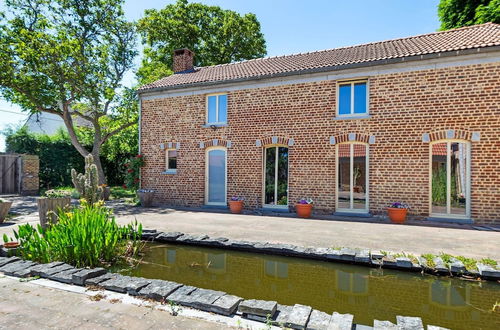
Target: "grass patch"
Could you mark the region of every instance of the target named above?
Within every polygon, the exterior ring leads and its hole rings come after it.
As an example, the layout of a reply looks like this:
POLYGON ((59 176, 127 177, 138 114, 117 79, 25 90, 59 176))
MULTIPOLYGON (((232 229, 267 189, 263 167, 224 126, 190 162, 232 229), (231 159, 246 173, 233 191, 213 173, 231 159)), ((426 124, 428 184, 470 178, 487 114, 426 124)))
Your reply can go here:
POLYGON ((112 186, 114 187, 110 187, 111 195, 111 199, 117 199, 132 198, 136 198, 136 193, 134 190, 130 189, 124 188, 121 186, 112 186))
POLYGON ((436 265, 434 261, 435 255, 429 253, 427 254, 422 254, 421 257, 426 261, 427 267, 432 268, 434 268, 436 265))
POLYGON ((496 267, 498 265, 497 261, 494 260, 489 258, 484 258, 480 260, 481 263, 485 265, 490 265, 488 266, 496 267))
POLYGON ((455 257, 455 258, 463 263, 465 267, 468 271, 473 271, 477 270, 477 261, 471 258, 469 258, 462 256, 460 256, 455 257))

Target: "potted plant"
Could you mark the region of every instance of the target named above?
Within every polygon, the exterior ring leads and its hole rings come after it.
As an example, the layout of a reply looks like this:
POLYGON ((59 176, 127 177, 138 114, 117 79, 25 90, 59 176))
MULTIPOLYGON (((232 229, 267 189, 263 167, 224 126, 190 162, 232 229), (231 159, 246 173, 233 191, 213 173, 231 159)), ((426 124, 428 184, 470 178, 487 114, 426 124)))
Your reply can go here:
POLYGON ((404 203, 398 202, 393 202, 389 208, 388 206, 388 215, 392 223, 396 223, 400 224, 405 222, 408 210, 410 209, 409 205, 404 203))
POLYGON ((9 211, 12 205, 12 202, 4 201, 0 199, 0 223, 3 223, 8 214, 9 211))
POLYGON ((155 192, 155 190, 151 189, 140 189, 136 191, 139 198, 141 206, 144 207, 151 207, 152 205, 155 192))
POLYGON ((312 199, 301 198, 295 206, 297 215, 302 218, 310 218, 312 211, 313 206, 313 202, 312 199))
POLYGON ((240 197, 235 196, 231 197, 231 198, 229 202, 229 206, 231 213, 235 214, 239 214, 242 213, 243 208, 244 204, 244 199, 240 197))
POLYGON ((39 213, 40 225, 44 228, 47 226, 48 222, 53 223, 57 222, 57 217, 56 212, 58 209, 62 209, 70 205, 71 201, 71 192, 66 190, 47 190, 44 195, 44 196, 37 199, 38 209, 39 213))

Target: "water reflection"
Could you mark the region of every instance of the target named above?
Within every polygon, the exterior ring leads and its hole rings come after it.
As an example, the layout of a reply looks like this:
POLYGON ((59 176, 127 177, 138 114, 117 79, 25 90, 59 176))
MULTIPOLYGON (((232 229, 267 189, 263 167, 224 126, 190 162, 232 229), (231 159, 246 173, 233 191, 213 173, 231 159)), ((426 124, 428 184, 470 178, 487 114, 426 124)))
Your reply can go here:
POLYGON ((215 249, 168 245, 150 244, 141 264, 134 269, 121 270, 122 273, 151 278, 170 280, 199 287, 223 291, 243 297, 270 300, 276 300, 280 303, 290 305, 298 303, 312 306, 317 309, 327 312, 353 313, 356 323, 371 325, 374 319, 390 320, 395 323, 396 315, 421 316, 425 324, 432 324, 455 329, 500 329, 500 314, 491 311, 496 301, 500 301, 500 285, 489 282, 476 283, 456 279, 440 278, 432 276, 340 264, 330 263, 215 249))

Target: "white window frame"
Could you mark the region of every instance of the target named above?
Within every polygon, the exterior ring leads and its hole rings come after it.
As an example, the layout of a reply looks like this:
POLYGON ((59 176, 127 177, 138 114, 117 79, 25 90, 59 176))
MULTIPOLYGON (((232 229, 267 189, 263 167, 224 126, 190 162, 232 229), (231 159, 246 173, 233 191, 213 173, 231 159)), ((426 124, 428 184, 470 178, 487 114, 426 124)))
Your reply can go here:
POLYGON ((471 219, 471 145, 470 141, 458 139, 444 139, 442 140, 432 141, 429 145, 429 213, 430 217, 437 218, 460 219, 471 219), (462 143, 466 145, 466 186, 466 207, 465 214, 455 214, 451 213, 451 143, 462 143), (446 143, 446 147, 447 153, 446 157, 447 197, 446 208, 448 213, 433 213, 432 210, 432 149, 434 144, 439 144, 442 143, 446 143))
MULTIPOLYGON (((177 170, 177 168, 173 169, 169 168, 169 151, 177 151, 178 153, 178 150, 174 148, 170 148, 165 150, 165 173, 168 174, 176 174, 177 170)), ((179 156, 175 157, 178 158, 178 157, 179 156)))
POLYGON ((290 204, 289 195, 289 176, 290 154, 290 150, 289 146, 281 144, 270 144, 272 145, 267 145, 263 147, 263 156, 262 189, 262 205, 267 209, 288 210, 290 204), (287 178, 287 205, 270 204, 266 204, 265 201, 266 167, 266 150, 270 148, 276 148, 275 167, 276 171, 275 172, 275 194, 274 199, 277 204, 277 184, 278 170, 277 172, 278 164, 278 153, 279 147, 284 147, 288 149, 288 155, 287 178))
POLYGON ((365 117, 369 116, 369 110, 370 106, 369 101, 370 88, 368 79, 360 79, 356 80, 351 80, 337 81, 336 94, 336 117, 341 118, 350 118, 365 117), (366 83, 366 113, 354 113, 354 85, 357 83, 366 83), (343 85, 351 85, 351 106, 349 114, 339 114, 340 106, 340 87, 343 85))
POLYGON ((369 157, 369 144, 363 142, 355 141, 346 142, 340 143, 335 146, 335 160, 336 166, 335 171, 336 175, 335 186, 335 206, 336 212, 343 212, 350 213, 365 214, 369 213, 369 190, 369 172, 370 174, 369 165, 370 164, 369 157), (354 192, 353 178, 354 158, 354 144, 364 145, 366 149, 365 166, 366 170, 365 179, 366 193, 365 209, 356 209, 352 206, 354 206, 353 192, 354 192), (350 182, 350 209, 343 208, 339 208, 339 191, 338 187, 339 179, 339 145, 350 145, 350 182))
POLYGON ((229 98, 227 93, 212 93, 214 94, 210 94, 206 95, 206 125, 223 125, 227 124, 228 106, 228 100, 229 98), (226 108, 226 121, 221 122, 220 120, 219 122, 219 96, 221 96, 222 95, 226 95, 226 101, 227 99, 226 108), (214 122, 209 122, 209 100, 208 102, 210 96, 216 96, 216 121, 214 122))
POLYGON ((210 147, 206 149, 205 154, 205 205, 222 206, 227 206, 227 174, 228 170, 227 165, 227 148, 220 146, 213 146, 215 147, 210 147), (224 202, 209 202, 209 152, 214 150, 223 150, 225 153, 225 177, 224 198, 224 202))

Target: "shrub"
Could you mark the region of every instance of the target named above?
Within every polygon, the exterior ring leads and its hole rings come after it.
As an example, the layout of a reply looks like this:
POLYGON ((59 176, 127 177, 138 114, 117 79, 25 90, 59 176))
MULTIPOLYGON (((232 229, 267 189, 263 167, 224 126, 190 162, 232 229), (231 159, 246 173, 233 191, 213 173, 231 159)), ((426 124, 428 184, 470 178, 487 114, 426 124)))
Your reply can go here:
POLYGON ((125 164, 126 168, 127 168, 125 176, 125 183, 124 188, 132 189, 137 190, 140 185, 140 177, 139 179, 140 172, 140 168, 144 166, 144 157, 141 155, 137 155, 129 160, 129 162, 125 164))
MULTIPOLYGON (((39 224, 36 229, 28 224, 19 226, 18 231, 14 231, 14 235, 20 244, 19 251, 21 258, 44 263, 55 261, 62 261, 77 267, 92 267, 106 265, 113 263, 124 257, 134 255, 139 252, 139 246, 142 233, 142 225, 135 222, 126 226, 119 226, 116 222, 109 209, 103 207, 102 203, 90 204, 85 202, 81 207, 75 209, 71 212, 58 212, 59 222, 43 229, 39 224)), ((4 234, 4 241, 9 240, 4 234)))

